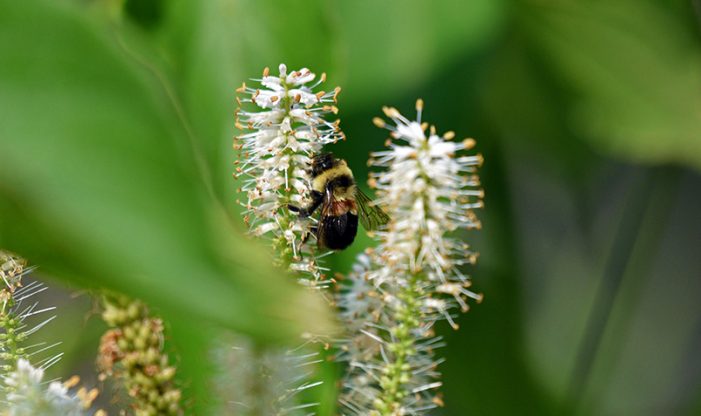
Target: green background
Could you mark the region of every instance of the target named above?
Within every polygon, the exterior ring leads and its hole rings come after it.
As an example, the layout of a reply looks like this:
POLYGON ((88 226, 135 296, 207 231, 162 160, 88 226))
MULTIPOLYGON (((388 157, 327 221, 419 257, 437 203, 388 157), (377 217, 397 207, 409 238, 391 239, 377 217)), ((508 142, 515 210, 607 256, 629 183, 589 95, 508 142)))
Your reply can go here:
MULTIPOLYGON (((701 415, 701 175, 701 50, 699 2, 674 0, 555 1, 551 0, 323 1, 222 0, 36 1, 0 0, 0 245, 29 257, 53 287, 65 286, 72 295, 84 288, 109 287, 147 300, 167 320, 169 351, 177 360, 190 413, 208 414, 212 388, 206 383, 213 370, 203 358, 219 324, 266 342, 288 341, 300 328, 327 329, 333 325, 331 313, 268 264, 266 250, 243 239, 233 178, 234 91, 242 82, 284 62, 291 70, 303 67, 329 74, 325 89, 343 87, 338 106, 347 140, 332 149, 348 161, 358 178, 365 178, 367 153, 381 148, 386 134, 370 124, 383 105, 393 105, 411 117, 416 97, 426 100, 424 119, 464 137, 474 137, 485 160, 481 175, 486 195, 482 230, 464 236, 481 253, 478 265, 469 271, 486 300, 458 319, 460 331, 438 326, 448 345, 444 350, 444 415, 701 415)), ((45 337, 64 340, 65 360, 51 370, 60 375, 78 371, 89 379, 102 325, 92 315, 89 297, 55 294, 48 301, 59 304, 59 318, 43 332, 45 337)), ((361 236, 349 250, 329 257, 333 269, 344 273, 370 240, 361 236)), ((323 414, 333 414, 335 366, 323 368, 329 382, 320 390, 323 414)))

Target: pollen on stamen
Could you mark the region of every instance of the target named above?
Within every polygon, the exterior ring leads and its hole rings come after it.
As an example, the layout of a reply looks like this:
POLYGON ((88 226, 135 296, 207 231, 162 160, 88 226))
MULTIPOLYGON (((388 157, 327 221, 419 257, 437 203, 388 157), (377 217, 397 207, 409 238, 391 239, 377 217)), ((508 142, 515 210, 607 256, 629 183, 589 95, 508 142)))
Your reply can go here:
POLYGON ((335 103, 337 102, 337 98, 341 91, 341 87, 336 87, 334 91, 333 99, 335 103))
POLYGON ((246 85, 244 81, 242 84, 242 85, 235 90, 238 93, 242 93, 246 91, 246 85))
POLYGON ((263 77, 268 77, 269 75, 270 70, 269 67, 265 67, 263 70, 263 77))
POLYGON ((446 140, 452 140, 456 135, 454 131, 448 131, 443 134, 443 138, 446 140))
POLYGON ((462 143, 464 148, 464 149, 469 150, 473 148, 476 144, 476 141, 472 138, 465 138, 462 143))
POLYGON ((332 105, 330 106, 326 106, 322 107, 323 111, 326 111, 331 112, 334 114, 338 114, 339 110, 338 107, 332 105))
POLYGON ((416 104, 415 107, 417 112, 419 112, 423 111, 424 106, 424 102, 423 99, 420 98, 416 100, 416 104))
POLYGON ((399 112, 396 108, 387 106, 384 106, 382 109, 383 113, 388 117, 393 119, 397 117, 400 113, 399 112))
POLYGON ((381 128, 385 128, 386 126, 386 121, 379 117, 374 117, 372 120, 373 123, 376 127, 381 128))

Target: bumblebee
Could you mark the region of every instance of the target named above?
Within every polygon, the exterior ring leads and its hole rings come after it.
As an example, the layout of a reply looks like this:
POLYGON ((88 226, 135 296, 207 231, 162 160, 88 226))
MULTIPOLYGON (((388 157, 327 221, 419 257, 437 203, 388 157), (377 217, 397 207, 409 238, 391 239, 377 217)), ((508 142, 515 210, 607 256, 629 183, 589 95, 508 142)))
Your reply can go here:
POLYGON ((349 246, 353 241, 356 235, 359 221, 367 231, 375 230, 389 221, 389 217, 381 208, 374 205, 370 198, 357 187, 352 173, 345 160, 336 158, 330 153, 324 153, 313 157, 311 167, 311 203, 306 207, 299 207, 292 205, 288 205, 288 209, 303 218, 312 215, 321 205, 321 213, 317 226, 312 228, 312 232, 316 235, 318 247, 334 250, 342 250, 349 246))

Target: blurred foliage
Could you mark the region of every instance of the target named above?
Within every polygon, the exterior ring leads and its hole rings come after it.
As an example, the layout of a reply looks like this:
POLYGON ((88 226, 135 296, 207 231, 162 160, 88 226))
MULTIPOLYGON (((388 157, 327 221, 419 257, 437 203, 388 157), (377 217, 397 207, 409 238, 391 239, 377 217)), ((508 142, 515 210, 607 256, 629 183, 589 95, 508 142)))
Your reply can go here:
MULTIPOLYGON (((427 100, 425 119, 465 136, 475 136, 486 161, 482 176, 487 195, 483 231, 466 236, 483 255, 473 274, 476 287, 487 295, 485 302, 460 319, 461 331, 438 328, 446 337, 445 415, 490 414, 697 414, 701 400, 700 319, 701 270, 695 255, 700 245, 701 179, 701 44, 698 12, 690 2, 650 0, 583 1, 565 0, 384 1, 162 0, 77 0, 20 2, 0 0, 0 245, 21 253, 53 276, 82 287, 110 287, 137 296, 164 310, 195 413, 206 414, 209 368, 201 363, 213 331, 201 324, 208 320, 266 339, 287 339, 300 328, 328 327, 327 314, 269 265, 264 250, 240 237, 234 184, 231 177, 234 89, 267 66, 306 67, 329 74, 328 89, 341 85, 340 114, 348 141, 334 147, 363 179, 367 152, 381 148, 385 136, 368 122, 387 103, 409 111, 417 95, 427 100)), ((361 235, 350 249, 332 257, 333 270, 348 271, 354 255, 369 244, 361 235)), ((324 388, 324 414, 333 414, 332 389, 324 388)), ((332 388, 337 368, 324 367, 332 388)))

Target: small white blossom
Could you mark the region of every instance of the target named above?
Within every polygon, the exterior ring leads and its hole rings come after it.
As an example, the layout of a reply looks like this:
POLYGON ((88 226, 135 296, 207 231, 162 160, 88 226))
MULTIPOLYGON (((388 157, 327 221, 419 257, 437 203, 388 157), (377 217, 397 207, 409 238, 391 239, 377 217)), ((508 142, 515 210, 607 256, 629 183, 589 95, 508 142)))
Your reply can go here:
POLYGON ((475 263, 476 255, 459 237, 458 230, 481 228, 473 210, 482 206, 477 169, 482 162, 482 157, 463 154, 475 145, 473 140, 453 141, 454 133, 449 132, 439 136, 434 128, 421 121, 423 103, 420 99, 417 103, 417 120, 409 120, 393 108, 384 108, 385 115, 394 123, 389 125, 382 119, 374 119, 375 124, 390 130, 391 136, 387 150, 372 153, 371 165, 382 170, 371 175, 370 183, 377 188, 377 202, 391 216, 390 224, 375 234, 379 245, 367 255, 361 255, 338 300, 344 322, 348 324, 350 336, 341 345, 341 358, 349 363, 340 399, 343 415, 420 415, 442 403, 435 391, 441 384, 437 367, 442 360, 435 358, 435 349, 442 346, 442 340, 434 335, 433 326, 437 320, 445 319, 457 330, 452 310, 468 311, 468 298, 480 301, 481 295, 471 291, 469 278, 461 271, 462 266, 475 263))

